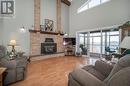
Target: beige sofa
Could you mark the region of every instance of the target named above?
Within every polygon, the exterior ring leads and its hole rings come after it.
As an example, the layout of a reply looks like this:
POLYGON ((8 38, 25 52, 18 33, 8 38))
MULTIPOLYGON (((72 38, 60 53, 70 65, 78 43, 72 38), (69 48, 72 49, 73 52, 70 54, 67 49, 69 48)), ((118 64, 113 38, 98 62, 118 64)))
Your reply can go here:
POLYGON ((70 73, 68 79, 69 77, 68 86, 130 86, 130 55, 125 55, 127 56, 122 57, 114 67, 112 69, 112 66, 111 66, 106 63, 101 61, 97 61, 95 64, 95 66, 86 66, 80 69, 76 69, 72 72, 70 73))

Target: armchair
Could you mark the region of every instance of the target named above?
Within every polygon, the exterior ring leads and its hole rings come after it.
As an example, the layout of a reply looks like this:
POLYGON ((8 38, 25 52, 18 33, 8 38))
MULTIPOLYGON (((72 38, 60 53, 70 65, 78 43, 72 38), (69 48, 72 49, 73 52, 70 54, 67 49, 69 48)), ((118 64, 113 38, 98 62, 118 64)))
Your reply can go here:
POLYGON ((115 66, 111 68, 111 66, 106 63, 106 64, 100 61, 99 61, 94 65, 96 66, 87 66, 80 69, 76 69, 72 72, 70 73, 68 79, 69 77, 68 86, 129 86, 130 84, 130 73, 129 75, 130 71, 130 55, 125 55, 127 56, 122 57, 115 66))
POLYGON ((5 47, 0 45, 0 66, 2 67, 6 67, 7 68, 4 80, 4 85, 7 85, 13 83, 17 81, 23 80, 24 79, 26 75, 27 65, 28 61, 27 63, 27 57, 26 56, 20 57, 16 57, 16 58, 12 60, 8 59, 9 58, 6 54, 6 48, 5 47))

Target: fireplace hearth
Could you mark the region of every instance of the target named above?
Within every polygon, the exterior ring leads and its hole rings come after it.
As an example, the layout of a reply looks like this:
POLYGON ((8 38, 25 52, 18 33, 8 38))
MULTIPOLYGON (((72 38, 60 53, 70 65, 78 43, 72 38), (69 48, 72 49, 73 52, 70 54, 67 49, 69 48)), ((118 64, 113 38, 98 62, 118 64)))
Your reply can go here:
POLYGON ((54 43, 54 42, 53 38, 45 38, 45 42, 43 43, 41 43, 41 54, 52 54, 57 52, 57 43, 54 43))

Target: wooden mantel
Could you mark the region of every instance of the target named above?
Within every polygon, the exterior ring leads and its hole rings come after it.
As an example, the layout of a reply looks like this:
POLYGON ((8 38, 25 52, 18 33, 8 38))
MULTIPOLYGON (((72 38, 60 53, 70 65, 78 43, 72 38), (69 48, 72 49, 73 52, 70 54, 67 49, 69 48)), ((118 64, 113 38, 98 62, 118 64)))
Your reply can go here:
POLYGON ((34 33, 40 32, 42 34, 47 34, 56 35, 60 34, 61 35, 65 35, 63 33, 51 32, 44 31, 36 30, 29 30, 29 32, 34 33))

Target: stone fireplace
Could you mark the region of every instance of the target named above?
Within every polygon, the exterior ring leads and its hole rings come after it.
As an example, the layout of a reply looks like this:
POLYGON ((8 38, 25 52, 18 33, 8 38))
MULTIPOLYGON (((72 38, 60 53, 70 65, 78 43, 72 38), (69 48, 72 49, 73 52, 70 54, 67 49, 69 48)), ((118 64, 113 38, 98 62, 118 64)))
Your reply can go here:
POLYGON ((44 54, 49 53, 47 54, 58 53, 63 52, 63 34, 60 33, 61 30, 62 32, 61 27, 61 0, 57 0, 57 22, 56 20, 57 24, 57 27, 55 31, 56 32, 47 32, 41 31, 40 24, 40 10, 41 12, 40 5, 40 1, 42 0, 34 0, 34 28, 33 30, 29 30, 30 34, 30 56, 37 56, 41 55, 42 56, 44 54), (44 43, 46 39, 47 38, 52 38, 54 42, 55 43, 44 43), (42 45, 42 49, 41 47, 42 45))
POLYGON ((43 43, 41 43, 41 54, 53 54, 57 52, 57 43, 54 43, 54 42, 53 38, 45 38, 45 42, 43 43))
POLYGON ((58 53, 63 52, 63 35, 57 34, 49 34, 45 32, 46 33, 40 32, 38 32, 34 30, 31 31, 30 29, 30 56, 36 56, 43 55, 44 53, 44 55, 48 54, 58 53), (53 49, 55 51, 52 53, 51 49, 49 48, 53 47, 54 48, 54 46, 57 48, 53 49), (48 52, 45 53, 45 50, 50 50, 51 52, 49 53, 50 52, 46 53, 48 52), (45 47, 43 48, 40 47, 42 46, 46 46, 46 49, 45 47), (48 39, 49 37, 49 41, 48 39))

